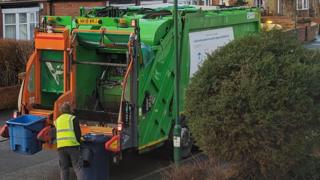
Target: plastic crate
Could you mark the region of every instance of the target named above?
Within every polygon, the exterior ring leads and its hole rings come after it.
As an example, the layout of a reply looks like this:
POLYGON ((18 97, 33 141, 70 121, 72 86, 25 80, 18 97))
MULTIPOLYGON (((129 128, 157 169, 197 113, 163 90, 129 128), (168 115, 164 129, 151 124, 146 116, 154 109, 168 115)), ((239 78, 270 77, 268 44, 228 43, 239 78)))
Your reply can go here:
POLYGON ((42 144, 41 142, 37 140, 37 135, 40 130, 44 128, 44 122, 46 118, 41 116, 28 115, 24 115, 17 118, 6 121, 9 128, 10 144, 11 150, 18 153, 25 154, 33 154, 41 150, 42 148, 42 144))

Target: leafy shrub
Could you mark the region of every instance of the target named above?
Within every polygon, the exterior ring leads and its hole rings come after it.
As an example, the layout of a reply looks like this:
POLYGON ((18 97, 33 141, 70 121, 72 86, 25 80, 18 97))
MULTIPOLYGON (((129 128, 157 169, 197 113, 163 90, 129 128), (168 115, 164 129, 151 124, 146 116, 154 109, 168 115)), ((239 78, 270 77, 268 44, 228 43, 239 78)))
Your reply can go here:
POLYGON ((319 158, 311 155, 312 148, 319 142, 320 118, 320 56, 319 52, 304 49, 293 37, 280 32, 275 31, 250 36, 230 43, 209 56, 192 79, 187 93, 186 104, 186 114, 189 119, 189 125, 198 145, 202 149, 210 156, 216 156, 226 161, 233 161, 241 163, 240 178, 249 179, 319 179, 319 158))
POLYGON ((25 70, 25 65, 27 61, 33 50, 33 47, 31 41, 25 41, 5 40, 0 40, 0 87, 7 86, 16 85, 18 82, 18 73, 26 71, 25 70))

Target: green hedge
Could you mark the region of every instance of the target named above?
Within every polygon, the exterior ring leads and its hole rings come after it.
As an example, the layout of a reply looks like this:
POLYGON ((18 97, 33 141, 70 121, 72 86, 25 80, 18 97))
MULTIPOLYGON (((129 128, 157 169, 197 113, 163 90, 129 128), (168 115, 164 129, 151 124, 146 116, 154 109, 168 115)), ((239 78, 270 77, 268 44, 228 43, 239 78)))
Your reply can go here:
POLYGON ((225 161, 230 161, 241 164, 241 174, 238 179, 319 179, 320 168, 318 157, 312 154, 316 149, 319 141, 320 119, 320 56, 319 52, 304 49, 294 38, 283 33, 275 31, 250 36, 240 40, 235 40, 223 48, 211 54, 191 80, 191 84, 187 92, 186 105, 186 114, 189 120, 189 125, 199 147, 210 156, 217 157, 225 161))

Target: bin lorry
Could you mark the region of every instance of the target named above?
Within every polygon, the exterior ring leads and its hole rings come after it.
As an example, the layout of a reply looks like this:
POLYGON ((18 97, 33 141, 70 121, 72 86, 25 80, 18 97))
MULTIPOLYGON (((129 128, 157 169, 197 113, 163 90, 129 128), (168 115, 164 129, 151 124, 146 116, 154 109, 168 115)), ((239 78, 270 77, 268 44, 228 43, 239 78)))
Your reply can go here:
MULTIPOLYGON (((238 8, 221 9, 214 7, 206 7, 186 5, 178 7, 179 52, 180 62, 180 74, 175 74, 175 50, 174 43, 173 6, 168 4, 144 6, 133 6, 125 8, 108 6, 109 7, 81 8, 79 17, 61 16, 44 16, 34 35, 34 51, 27 62, 25 77, 21 87, 18 112, 20 116, 29 115, 45 117, 44 128, 37 132, 37 136, 47 148, 54 146, 54 140, 51 132, 55 119, 60 115, 59 106, 66 102, 70 103, 74 110, 74 114, 81 120, 81 130, 83 135, 101 135, 107 137, 103 143, 105 150, 117 161, 121 159, 121 155, 129 149, 141 153, 160 147, 166 142, 171 141, 176 111, 175 103, 174 82, 175 76, 180 76, 180 95, 179 100, 181 107, 181 114, 183 110, 185 91, 192 76, 209 53, 229 42, 260 30, 260 14, 259 9, 242 7, 238 8)), ((183 125, 180 144, 184 157, 190 153, 192 142, 187 126, 183 125)))

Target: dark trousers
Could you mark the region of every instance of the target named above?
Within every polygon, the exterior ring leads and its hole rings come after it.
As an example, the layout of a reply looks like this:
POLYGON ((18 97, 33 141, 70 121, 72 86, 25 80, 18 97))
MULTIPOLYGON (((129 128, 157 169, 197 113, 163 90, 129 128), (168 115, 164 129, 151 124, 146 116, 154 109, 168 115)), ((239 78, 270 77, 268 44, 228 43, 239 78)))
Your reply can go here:
POLYGON ((80 147, 64 147, 58 149, 59 160, 60 168, 60 179, 63 180, 69 180, 69 168, 71 164, 73 168, 78 180, 85 180, 83 168, 83 163, 81 154, 80 147))

